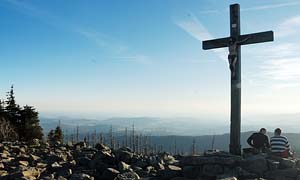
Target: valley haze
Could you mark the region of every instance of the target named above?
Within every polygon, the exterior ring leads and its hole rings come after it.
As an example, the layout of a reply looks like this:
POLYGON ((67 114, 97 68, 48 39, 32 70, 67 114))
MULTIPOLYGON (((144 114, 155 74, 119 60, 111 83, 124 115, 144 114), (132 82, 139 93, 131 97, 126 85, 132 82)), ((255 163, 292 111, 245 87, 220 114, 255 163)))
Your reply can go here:
MULTIPOLYGON (((115 131, 124 131, 125 128, 131 129, 133 124, 134 124, 136 130, 142 132, 143 134, 156 135, 177 135, 188 136, 211 135, 223 134, 229 132, 230 121, 229 118, 219 117, 214 118, 210 117, 146 117, 148 116, 140 117, 110 117, 88 118, 81 116, 74 117, 70 116, 44 116, 42 114, 40 118, 42 127, 46 133, 57 126, 60 120, 63 129, 69 129, 70 131, 78 126, 84 132, 91 132, 95 130, 107 133, 111 125, 115 131)), ((294 133, 300 133, 300 122, 299 124, 300 114, 280 114, 276 115, 255 115, 242 117, 242 132, 251 131, 258 131, 261 127, 265 127, 269 133, 273 133, 274 129, 279 127, 283 129, 283 132, 294 133)))

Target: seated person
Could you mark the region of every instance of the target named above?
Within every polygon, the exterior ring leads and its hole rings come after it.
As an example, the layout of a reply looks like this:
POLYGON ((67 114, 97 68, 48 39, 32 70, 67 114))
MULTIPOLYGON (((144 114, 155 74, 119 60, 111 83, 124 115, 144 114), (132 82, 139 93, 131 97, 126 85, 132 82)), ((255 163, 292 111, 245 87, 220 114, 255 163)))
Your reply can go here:
POLYGON ((267 132, 265 128, 261 128, 259 132, 255 133, 254 133, 247 139, 247 143, 252 147, 254 148, 256 152, 266 152, 268 148, 270 148, 269 138, 266 134, 266 132, 267 132))
POLYGON ((273 155, 279 156, 285 158, 289 157, 290 153, 290 146, 287 137, 281 135, 281 130, 282 129, 278 128, 274 130, 274 135, 275 136, 271 137, 271 151, 273 155))

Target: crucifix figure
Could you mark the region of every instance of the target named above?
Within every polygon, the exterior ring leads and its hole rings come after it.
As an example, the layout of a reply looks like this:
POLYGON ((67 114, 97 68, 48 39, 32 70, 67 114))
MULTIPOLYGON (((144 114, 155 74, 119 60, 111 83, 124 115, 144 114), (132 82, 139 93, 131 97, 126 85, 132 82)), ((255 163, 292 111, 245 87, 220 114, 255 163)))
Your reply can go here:
POLYGON ((229 153, 236 155, 241 155, 240 135, 241 125, 241 45, 243 45, 273 41, 273 31, 269 31, 244 35, 240 35, 240 9, 239 4, 231 4, 230 7, 230 37, 223 38, 211 40, 203 41, 203 49, 206 50, 210 49, 228 47, 229 51, 228 60, 231 73, 231 114, 230 121, 231 119, 230 132, 230 138, 229 153))

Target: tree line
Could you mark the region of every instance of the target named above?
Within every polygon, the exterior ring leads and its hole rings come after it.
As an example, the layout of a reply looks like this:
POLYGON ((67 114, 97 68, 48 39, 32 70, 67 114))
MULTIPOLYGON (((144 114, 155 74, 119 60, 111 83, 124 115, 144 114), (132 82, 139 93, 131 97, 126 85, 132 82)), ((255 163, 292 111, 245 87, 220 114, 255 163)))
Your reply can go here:
POLYGON ((37 110, 32 106, 27 105, 21 106, 16 103, 14 89, 13 84, 10 90, 6 96, 6 100, 0 100, 0 141, 25 141, 29 142, 33 139, 42 139, 43 135, 42 128, 39 123, 39 118, 37 110))
MULTIPOLYGON (((96 129, 92 132, 86 132, 84 133, 80 132, 80 127, 78 126, 70 131, 70 129, 65 128, 64 129, 62 125, 63 133, 63 138, 62 142, 70 144, 75 144, 79 142, 85 142, 87 146, 95 147, 99 143, 106 145, 113 149, 117 149, 121 147, 129 147, 133 151, 137 153, 146 154, 154 154, 163 152, 167 152, 174 155, 182 154, 180 155, 189 154, 193 154, 193 155, 201 153, 198 148, 197 142, 195 137, 191 139, 190 144, 184 145, 178 143, 175 136, 168 136, 167 143, 162 139, 157 141, 157 137, 156 139, 155 136, 144 134, 135 130, 135 127, 133 123, 132 128, 125 127, 124 130, 114 130, 112 124, 107 132, 96 131, 96 129)), ((51 129, 53 135, 53 132, 58 131, 56 127, 55 131, 51 129)), ((50 140, 50 138, 47 139, 50 140)))

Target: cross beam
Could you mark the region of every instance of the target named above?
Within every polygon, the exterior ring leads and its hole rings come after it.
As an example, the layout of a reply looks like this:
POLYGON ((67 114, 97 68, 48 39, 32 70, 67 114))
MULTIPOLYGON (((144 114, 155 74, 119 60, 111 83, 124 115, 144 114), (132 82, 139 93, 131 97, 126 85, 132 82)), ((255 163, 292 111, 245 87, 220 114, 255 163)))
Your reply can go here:
POLYGON ((258 43, 273 41, 274 39, 273 35, 273 31, 269 31, 244 35, 240 35, 240 8, 239 4, 231 4, 230 7, 230 37, 204 41, 203 42, 202 46, 204 50, 227 47, 229 48, 229 52, 228 59, 230 65, 231 75, 231 114, 230 118, 231 122, 230 129, 230 141, 229 150, 231 154, 240 155, 241 153, 240 137, 241 131, 241 45, 244 45, 258 43))
MULTIPOLYGON (((268 31, 264 32, 257 33, 242 35, 238 36, 238 39, 236 40, 238 45, 245 45, 249 44, 260 43, 264 42, 273 41, 273 31, 268 31)), ((203 41, 203 49, 206 50, 218 48, 228 47, 228 45, 231 39, 231 37, 226 37, 228 38, 223 38, 211 40, 203 41)))

